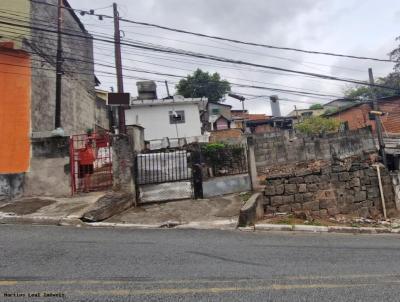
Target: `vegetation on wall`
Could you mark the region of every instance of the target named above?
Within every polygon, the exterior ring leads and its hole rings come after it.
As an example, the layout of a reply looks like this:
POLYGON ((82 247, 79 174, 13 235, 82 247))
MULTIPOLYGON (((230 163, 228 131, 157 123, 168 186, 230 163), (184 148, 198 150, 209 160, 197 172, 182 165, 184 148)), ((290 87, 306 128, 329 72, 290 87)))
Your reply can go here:
POLYGON ((295 126, 298 131, 304 134, 323 134, 332 132, 336 132, 339 130, 340 122, 339 120, 326 118, 319 116, 313 116, 306 119, 302 122, 298 124, 295 126))

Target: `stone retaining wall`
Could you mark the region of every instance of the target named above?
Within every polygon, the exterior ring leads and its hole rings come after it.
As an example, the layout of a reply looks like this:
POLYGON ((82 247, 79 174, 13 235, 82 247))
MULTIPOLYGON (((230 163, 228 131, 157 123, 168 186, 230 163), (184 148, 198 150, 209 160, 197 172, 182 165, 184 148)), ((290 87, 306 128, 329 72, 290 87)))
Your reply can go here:
MULTIPOLYGON (((277 212, 302 212, 317 217, 323 217, 334 216, 338 214, 354 214, 363 217, 377 218, 381 216, 382 210, 378 179, 376 169, 368 162, 353 161, 355 159, 348 159, 347 161, 338 163, 328 162, 321 166, 303 170, 297 170, 289 174, 283 175, 279 175, 267 177, 264 195, 264 206, 266 213, 277 212)), ((389 216, 396 213, 394 193, 390 175, 386 169, 381 168, 381 172, 384 194, 386 201, 386 206, 389 216)))

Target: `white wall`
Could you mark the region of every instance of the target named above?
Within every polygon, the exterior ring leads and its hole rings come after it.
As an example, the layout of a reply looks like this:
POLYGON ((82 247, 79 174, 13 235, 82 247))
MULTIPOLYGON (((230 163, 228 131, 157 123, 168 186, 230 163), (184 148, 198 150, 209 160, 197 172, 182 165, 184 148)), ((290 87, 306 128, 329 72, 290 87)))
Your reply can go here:
POLYGON ((174 104, 174 110, 177 111, 183 110, 185 113, 185 123, 176 124, 170 124, 169 115, 169 111, 173 110, 171 105, 140 106, 136 106, 131 109, 125 111, 126 125, 138 124, 144 127, 144 134, 145 140, 152 140, 161 139, 165 137, 172 138, 180 138, 197 136, 201 136, 201 125, 198 104, 174 104), (177 134, 176 127, 178 130, 178 137, 177 134))

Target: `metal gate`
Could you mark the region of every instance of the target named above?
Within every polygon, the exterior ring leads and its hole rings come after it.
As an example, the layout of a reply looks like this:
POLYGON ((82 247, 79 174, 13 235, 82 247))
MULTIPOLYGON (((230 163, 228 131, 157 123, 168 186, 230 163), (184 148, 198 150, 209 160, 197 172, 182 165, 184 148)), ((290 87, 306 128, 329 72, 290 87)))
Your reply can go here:
POLYGON ((194 198, 193 185, 193 169, 192 152, 185 150, 171 150, 169 151, 161 151, 150 153, 138 154, 135 158, 135 178, 137 197, 142 202, 150 202, 194 198))
POLYGON ((72 194, 104 190, 111 188, 113 184, 112 165, 112 154, 110 136, 108 132, 96 133, 76 135, 71 136, 70 141, 70 158, 71 180, 71 188, 72 194))

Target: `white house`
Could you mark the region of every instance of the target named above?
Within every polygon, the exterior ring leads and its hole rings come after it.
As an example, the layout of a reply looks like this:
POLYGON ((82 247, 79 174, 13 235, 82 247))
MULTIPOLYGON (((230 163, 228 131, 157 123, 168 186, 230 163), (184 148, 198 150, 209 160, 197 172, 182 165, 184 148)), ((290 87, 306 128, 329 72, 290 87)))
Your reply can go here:
MULTIPOLYGON (((200 119, 200 108, 204 108, 204 103, 208 101, 206 98, 184 98, 178 95, 173 97, 164 99, 135 99, 131 101, 130 108, 125 111, 125 115, 126 125, 139 125, 144 127, 144 134, 145 140, 150 142, 150 149, 156 149, 168 145, 172 147, 193 142, 208 142, 208 137, 202 135, 201 129, 202 125, 200 119)), ((139 97, 141 95, 139 90, 139 97)))

